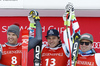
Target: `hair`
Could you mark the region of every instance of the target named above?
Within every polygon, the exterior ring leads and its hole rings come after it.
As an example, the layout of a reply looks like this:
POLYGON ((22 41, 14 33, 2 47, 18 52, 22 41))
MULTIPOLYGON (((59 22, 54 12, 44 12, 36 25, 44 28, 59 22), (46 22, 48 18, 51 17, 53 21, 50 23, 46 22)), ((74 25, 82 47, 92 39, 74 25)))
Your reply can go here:
POLYGON ((58 39, 60 39, 59 44, 62 44, 62 42, 59 36, 58 39))

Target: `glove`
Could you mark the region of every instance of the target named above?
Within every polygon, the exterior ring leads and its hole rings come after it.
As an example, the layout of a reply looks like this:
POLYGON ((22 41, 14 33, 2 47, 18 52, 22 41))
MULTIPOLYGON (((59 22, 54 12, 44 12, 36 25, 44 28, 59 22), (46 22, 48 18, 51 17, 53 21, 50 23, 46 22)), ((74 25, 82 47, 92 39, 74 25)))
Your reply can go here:
POLYGON ((36 28, 36 23, 34 22, 39 21, 40 21, 39 13, 35 10, 31 10, 29 14, 28 19, 30 22, 30 27, 35 28, 36 28))
POLYGON ((65 25, 70 26, 70 21, 76 19, 75 16, 74 12, 74 8, 72 4, 73 3, 68 3, 65 8, 65 12, 63 16, 64 24, 65 25))
POLYGON ((72 7, 73 7, 71 3, 68 3, 65 8, 65 13, 63 15, 64 25, 70 26, 71 15, 72 11, 72 7))
POLYGON ((35 10, 31 10, 28 17, 29 21, 33 23, 38 20, 39 22, 40 20, 39 13, 35 10))
POLYGON ((69 12, 71 11, 69 10, 74 11, 74 9, 73 4, 69 2, 66 6, 65 8, 65 12, 69 12))
POLYGON ((73 4, 69 2, 66 6, 65 8, 65 12, 71 12, 71 21, 77 20, 76 19, 74 9, 74 8, 73 4))

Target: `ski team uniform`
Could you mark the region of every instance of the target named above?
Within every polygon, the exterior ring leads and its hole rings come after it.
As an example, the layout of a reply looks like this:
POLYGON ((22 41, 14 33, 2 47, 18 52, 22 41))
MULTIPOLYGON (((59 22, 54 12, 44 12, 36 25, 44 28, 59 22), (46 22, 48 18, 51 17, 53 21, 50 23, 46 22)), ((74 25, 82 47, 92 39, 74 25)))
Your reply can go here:
MULTIPOLYGON (((48 47, 50 46, 42 46, 41 60, 41 65, 44 66, 70 66, 69 55, 69 51, 68 53, 69 48, 68 45, 68 41, 66 40, 67 38, 66 32, 66 27, 63 33, 63 35, 66 36, 66 38, 65 36, 64 38, 65 44, 61 44, 63 45, 59 47, 60 46, 53 48, 48 47)), ((79 27, 77 20, 72 21, 73 23, 72 24, 73 34, 77 32, 81 33, 80 32, 79 27)), ((71 38, 70 36, 69 38, 71 38)), ((72 34, 72 36, 73 36, 73 35, 72 34)), ((70 41, 71 43, 71 40, 70 41)))
POLYGON ((21 65, 21 61, 22 53, 22 47, 21 43, 19 43, 16 45, 11 45, 6 43, 2 45, 2 57, 0 61, 1 64, 8 65, 21 65), (9 61, 10 61, 10 62, 9 63, 9 61))
POLYGON ((62 46, 53 48, 49 48, 51 47, 44 45, 42 46, 43 50, 42 48, 41 58, 42 62, 41 60, 41 66, 67 66, 69 58, 69 52, 68 54, 67 49, 65 45, 63 43, 62 46))
POLYGON ((96 54, 86 55, 78 54, 78 58, 77 61, 76 66, 100 66, 100 53, 94 53, 96 54))
MULTIPOLYGON (((77 63, 76 61, 76 66, 100 66, 100 53, 91 54, 87 55, 82 55, 80 52, 78 55, 77 63)), ((73 21, 73 34, 77 32, 78 33, 80 33, 79 29, 80 28, 76 26, 78 26, 77 22, 78 23, 77 21, 73 21)), ((67 37, 63 37, 64 39, 65 44, 67 45, 67 49, 69 50, 67 37)), ((67 36, 66 31, 62 32, 64 33, 63 36, 67 36)), ((72 50, 72 43, 70 39, 71 45, 70 44, 71 48, 72 50)), ((70 36, 70 38, 71 38, 71 37, 70 36)))

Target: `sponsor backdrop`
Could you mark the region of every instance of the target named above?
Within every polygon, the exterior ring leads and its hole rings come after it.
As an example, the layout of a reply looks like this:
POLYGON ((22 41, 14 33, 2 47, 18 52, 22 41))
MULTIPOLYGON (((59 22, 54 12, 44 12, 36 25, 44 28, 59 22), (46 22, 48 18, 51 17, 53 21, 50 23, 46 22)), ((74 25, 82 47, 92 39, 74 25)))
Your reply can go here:
MULTIPOLYGON (((78 22, 79 22, 81 33, 81 34, 85 33, 89 33, 93 35, 94 39, 94 45, 93 46, 97 52, 100 52, 100 38, 99 40, 100 36, 100 29, 99 31, 100 25, 100 17, 77 17, 78 22)), ((21 30, 25 28, 28 29, 29 25, 29 22, 27 17, 0 17, 0 40, 1 38, 0 43, 2 44, 6 42, 7 42, 7 35, 6 37, 7 33, 6 32, 8 27, 12 24, 15 23, 19 23, 20 25, 20 32, 21 30)), ((45 36, 48 29, 49 29, 53 28, 58 30, 59 31, 62 42, 64 43, 63 38, 63 34, 62 36, 64 29, 63 21, 62 17, 40 17, 41 21, 40 19, 40 22, 42 26, 42 33, 43 43, 46 44, 47 44, 45 36)), ((33 66, 33 48, 30 52, 29 50, 29 58, 28 56, 29 59, 28 66, 33 66)), ((20 34, 20 36, 18 42, 21 42, 21 31, 20 34)))

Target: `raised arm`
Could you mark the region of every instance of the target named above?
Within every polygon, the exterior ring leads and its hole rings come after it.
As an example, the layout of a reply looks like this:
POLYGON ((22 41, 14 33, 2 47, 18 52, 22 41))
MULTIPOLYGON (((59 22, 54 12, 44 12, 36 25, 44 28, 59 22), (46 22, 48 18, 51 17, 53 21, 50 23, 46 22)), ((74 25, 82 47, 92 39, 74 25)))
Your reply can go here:
MULTIPOLYGON (((71 36, 70 34, 69 37, 70 40, 71 38, 70 43, 72 39, 73 41, 73 35, 76 33, 80 34, 80 31, 79 24, 75 16, 75 13, 73 5, 69 3, 70 4, 67 4, 64 15, 63 14, 64 25, 65 25, 69 26, 64 30, 63 35, 64 40, 65 44, 67 44, 68 47, 68 37, 67 39, 68 36, 66 32, 70 32, 68 33, 72 32, 71 36), (72 29, 71 31, 69 28, 69 31, 66 31, 66 29, 71 27, 70 25, 72 25, 72 29), (69 16, 68 14, 69 12, 69 16), (68 17, 68 18, 67 19, 67 17, 68 17)), ((72 44, 72 43, 71 42, 71 44, 72 44)), ((72 48, 72 45, 71 46, 72 48)), ((68 48, 69 50, 69 47, 68 48)))
MULTIPOLYGON (((66 24, 66 30, 65 30, 63 35, 64 37, 63 36, 65 44, 67 47, 69 51, 70 55, 70 66, 74 66, 75 63, 73 63, 74 59, 78 57, 75 57, 77 55, 74 53, 78 52, 76 48, 78 48, 79 44, 79 43, 78 39, 77 41, 74 41, 78 38, 79 40, 80 35, 79 37, 80 31, 78 21, 77 21, 75 16, 74 9, 73 5, 70 3, 68 3, 65 9, 65 12, 63 16, 64 24, 65 26, 66 24), (74 30, 70 30, 71 25, 70 27, 70 25, 72 24, 72 29, 74 30), (73 32, 71 36, 70 32, 73 32), (72 39, 76 38, 75 39, 75 40, 72 39), (73 56, 74 54, 75 56, 73 56), (77 43, 77 44, 76 45, 76 43, 77 43), (74 49, 73 50, 73 48, 74 48, 74 49)), ((76 63, 76 60, 75 61, 76 63)))
POLYGON ((36 36, 34 38, 33 34, 32 36, 30 32, 30 35, 31 39, 29 39, 28 50, 28 51, 35 47, 42 39, 42 30, 40 22, 39 23, 40 20, 38 12, 35 10, 31 10, 33 11, 30 11, 28 18, 30 22, 30 26, 29 31, 33 30, 33 32, 36 25, 36 36))

